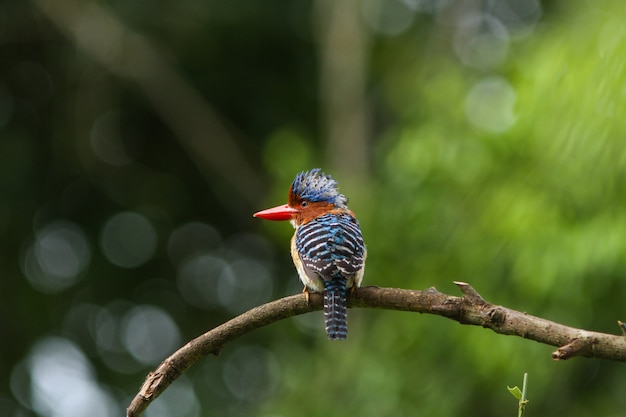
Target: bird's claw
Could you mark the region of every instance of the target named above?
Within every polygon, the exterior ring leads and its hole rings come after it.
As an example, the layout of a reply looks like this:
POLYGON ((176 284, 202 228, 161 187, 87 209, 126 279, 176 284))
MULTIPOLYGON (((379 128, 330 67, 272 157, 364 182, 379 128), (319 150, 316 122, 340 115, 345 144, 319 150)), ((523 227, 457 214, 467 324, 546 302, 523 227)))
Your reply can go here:
POLYGON ((310 303, 310 292, 307 286, 304 286, 303 290, 301 291, 304 293, 307 305, 311 304, 310 303))

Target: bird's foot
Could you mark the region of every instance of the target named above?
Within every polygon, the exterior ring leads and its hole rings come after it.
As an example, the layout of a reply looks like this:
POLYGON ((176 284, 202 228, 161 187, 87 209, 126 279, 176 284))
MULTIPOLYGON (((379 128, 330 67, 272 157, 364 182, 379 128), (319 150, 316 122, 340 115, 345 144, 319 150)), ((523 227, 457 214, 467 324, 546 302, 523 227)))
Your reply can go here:
POLYGON ((306 285, 305 285, 302 291, 304 293, 307 305, 311 304, 310 303, 310 291, 306 285))

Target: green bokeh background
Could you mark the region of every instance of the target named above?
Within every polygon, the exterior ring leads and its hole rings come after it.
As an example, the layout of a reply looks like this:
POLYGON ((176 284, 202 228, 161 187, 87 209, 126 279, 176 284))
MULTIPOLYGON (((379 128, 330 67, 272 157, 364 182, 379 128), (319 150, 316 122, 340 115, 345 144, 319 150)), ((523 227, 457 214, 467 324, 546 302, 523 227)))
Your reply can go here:
MULTIPOLYGON (((42 0, 3 2, 0 11, 0 415, 9 417, 73 415, 120 416, 146 375, 158 362, 186 341, 257 304, 301 291, 287 251, 291 226, 251 219, 251 212, 282 202, 296 172, 318 166, 336 177, 360 220, 369 253, 364 284, 459 293, 452 281, 468 281, 490 302, 580 328, 618 334, 616 320, 625 319, 626 267, 626 11, 621 1, 575 2, 465 2, 461 1, 347 2, 351 18, 334 14, 331 1, 116 1, 84 2, 42 0), (350 52, 350 47, 323 42, 333 17, 339 18, 337 41, 357 35, 354 83, 362 118, 349 121, 366 133, 356 138, 332 134, 333 124, 342 122, 323 83, 344 87, 325 66, 334 47, 350 52), (145 42, 113 41, 130 49, 129 56, 93 53, 97 46, 83 39, 112 39, 114 26, 96 27, 88 12, 109 17, 145 42), (196 132, 205 133, 194 145, 175 122, 199 109, 201 115, 196 132), (59 23, 58 15, 88 21, 78 36, 59 23), (108 237, 113 219, 123 218, 116 240, 108 237), (336 153, 353 142, 360 147, 337 157, 336 153), (137 52, 156 51, 158 62, 137 52), (486 25, 471 27, 472 18, 484 19, 486 25), (136 63, 162 63, 157 70, 136 63)), ((553 363, 550 347, 432 316, 379 310, 350 310, 349 339, 341 344, 326 341, 320 313, 281 321, 231 343, 219 357, 201 360, 146 411, 153 416, 514 416, 518 406, 505 387, 521 384, 524 371, 530 375, 528 415, 619 416, 626 406, 626 369, 621 363, 584 359, 553 363)))

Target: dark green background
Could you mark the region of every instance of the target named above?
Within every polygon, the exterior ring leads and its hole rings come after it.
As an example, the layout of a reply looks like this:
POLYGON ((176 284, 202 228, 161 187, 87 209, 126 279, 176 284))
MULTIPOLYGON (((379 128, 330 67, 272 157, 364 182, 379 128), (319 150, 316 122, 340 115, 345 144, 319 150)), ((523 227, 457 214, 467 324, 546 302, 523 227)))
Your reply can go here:
MULTIPOLYGON (((183 343, 249 308, 301 290, 288 254, 291 226, 252 219, 253 211, 282 203, 295 173, 318 166, 336 178, 361 222, 369 253, 364 284, 417 289, 433 286, 446 293, 459 294, 452 281, 468 281, 490 302, 580 328, 618 334, 616 320, 625 319, 626 269, 626 15, 622 1, 570 2, 417 0, 309 1, 127 1, 0 1, 0 416, 120 416, 148 372, 183 343)), ((147 416, 516 416, 517 404, 505 387, 520 385, 524 371, 530 376, 528 416, 619 416, 626 406, 626 368, 620 363, 583 359, 553 363, 550 347, 431 316, 379 310, 351 310, 347 342, 327 342, 320 313, 281 321, 235 341, 217 358, 204 358, 148 408, 147 416)))

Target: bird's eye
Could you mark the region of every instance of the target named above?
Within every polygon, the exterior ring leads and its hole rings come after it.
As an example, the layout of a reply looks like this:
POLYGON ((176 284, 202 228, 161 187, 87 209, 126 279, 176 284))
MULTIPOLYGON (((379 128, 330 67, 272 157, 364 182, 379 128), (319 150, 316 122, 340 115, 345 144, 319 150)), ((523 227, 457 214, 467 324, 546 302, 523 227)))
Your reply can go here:
POLYGON ((303 208, 308 206, 308 201, 305 200, 301 202, 301 207, 303 207, 303 208))

